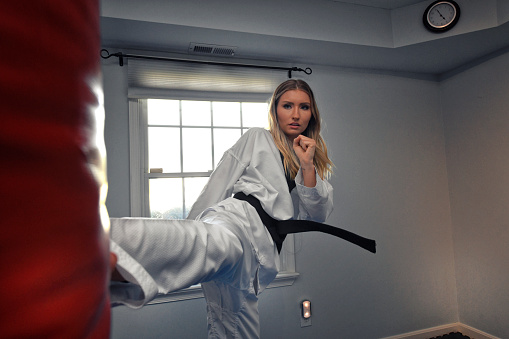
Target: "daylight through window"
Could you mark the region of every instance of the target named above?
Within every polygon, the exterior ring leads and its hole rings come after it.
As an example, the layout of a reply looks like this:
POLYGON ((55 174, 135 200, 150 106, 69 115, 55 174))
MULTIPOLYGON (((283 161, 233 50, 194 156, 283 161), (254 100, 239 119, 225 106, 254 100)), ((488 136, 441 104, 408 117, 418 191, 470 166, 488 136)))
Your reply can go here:
POLYGON ((146 105, 147 118, 146 123, 146 133, 148 145, 148 193, 150 216, 154 218, 175 219, 181 219, 186 217, 201 191, 226 150, 232 146, 246 130, 252 127, 267 127, 268 104, 259 102, 194 101, 185 100, 146 99, 146 105))

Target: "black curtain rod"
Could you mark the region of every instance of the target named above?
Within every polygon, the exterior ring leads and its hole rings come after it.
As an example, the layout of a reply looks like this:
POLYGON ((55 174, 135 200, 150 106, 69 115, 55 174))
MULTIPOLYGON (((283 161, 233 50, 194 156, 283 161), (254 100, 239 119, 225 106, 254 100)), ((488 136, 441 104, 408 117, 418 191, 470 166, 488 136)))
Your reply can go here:
POLYGON ((308 75, 312 74, 312 69, 308 67, 304 69, 296 67, 287 67, 267 66, 263 65, 243 64, 234 63, 218 62, 196 60, 192 60, 173 58, 169 58, 143 55, 125 54, 121 52, 110 54, 108 50, 102 48, 100 54, 103 59, 107 59, 113 56, 119 58, 119 66, 123 66, 124 62, 124 58, 128 58, 147 59, 164 61, 181 62, 214 65, 224 66, 245 67, 265 69, 285 70, 288 71, 288 78, 292 78, 292 72, 295 71, 303 72, 308 75))

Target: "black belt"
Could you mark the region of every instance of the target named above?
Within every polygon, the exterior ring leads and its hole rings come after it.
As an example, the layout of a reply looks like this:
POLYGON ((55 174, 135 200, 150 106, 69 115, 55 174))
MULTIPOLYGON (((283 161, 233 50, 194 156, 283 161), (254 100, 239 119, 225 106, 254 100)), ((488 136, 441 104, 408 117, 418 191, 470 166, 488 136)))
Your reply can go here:
POLYGON ((262 222, 268 230, 280 253, 283 242, 287 234, 313 231, 317 231, 329 234, 343 239, 361 247, 373 253, 376 253, 376 242, 340 228, 317 222, 306 220, 288 220, 280 221, 273 218, 264 211, 258 199, 250 195, 246 195, 242 192, 238 192, 233 197, 237 199, 246 201, 255 208, 262 222))

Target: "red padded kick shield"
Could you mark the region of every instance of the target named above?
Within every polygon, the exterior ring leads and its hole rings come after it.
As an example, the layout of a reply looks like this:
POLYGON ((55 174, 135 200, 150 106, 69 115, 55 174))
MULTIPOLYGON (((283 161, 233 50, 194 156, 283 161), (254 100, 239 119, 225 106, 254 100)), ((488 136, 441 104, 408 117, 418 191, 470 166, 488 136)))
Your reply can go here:
POLYGON ((108 220, 104 205, 106 190, 104 141, 102 137, 104 118, 100 72, 99 1, 74 0, 19 0, 3 2, 0 14, 0 220, 1 227, 0 244, 0 338, 109 338, 110 317, 107 285, 109 255, 106 232, 103 226, 108 220))

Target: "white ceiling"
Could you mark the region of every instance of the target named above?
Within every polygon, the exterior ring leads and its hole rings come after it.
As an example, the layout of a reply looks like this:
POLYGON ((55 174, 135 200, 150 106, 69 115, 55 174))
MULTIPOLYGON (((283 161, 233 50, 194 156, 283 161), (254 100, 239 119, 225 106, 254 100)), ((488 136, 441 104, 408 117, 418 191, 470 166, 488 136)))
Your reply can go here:
POLYGON ((329 1, 347 3, 371 7, 386 9, 395 9, 412 5, 423 1, 421 0, 331 0, 329 1))
POLYGON ((101 32, 103 45, 110 48, 112 52, 119 48, 186 54, 190 43, 194 42, 224 45, 238 47, 233 62, 238 62, 242 59, 253 59, 284 62, 303 68, 317 64, 339 67, 367 69, 382 72, 396 72, 410 76, 434 79, 442 79, 489 58, 509 51, 509 4, 509 0, 456 0, 462 7, 462 16, 458 25, 449 32, 437 35, 427 32, 422 26, 422 12, 433 0, 314 0, 311 4, 306 0, 259 0, 255 1, 241 0, 232 1, 228 11, 223 10, 230 0, 216 0, 210 2, 166 0, 165 4, 172 3, 169 7, 162 7, 160 0, 146 0, 141 3, 134 0, 102 0, 101 32), (223 3, 222 7, 205 7, 212 3, 223 3), (263 8, 253 7, 258 3, 266 3, 263 8), (285 4, 289 5, 287 13, 282 12, 285 4), (268 7, 273 7, 275 13, 267 12, 268 7), (153 5, 144 7, 148 2, 153 5))

